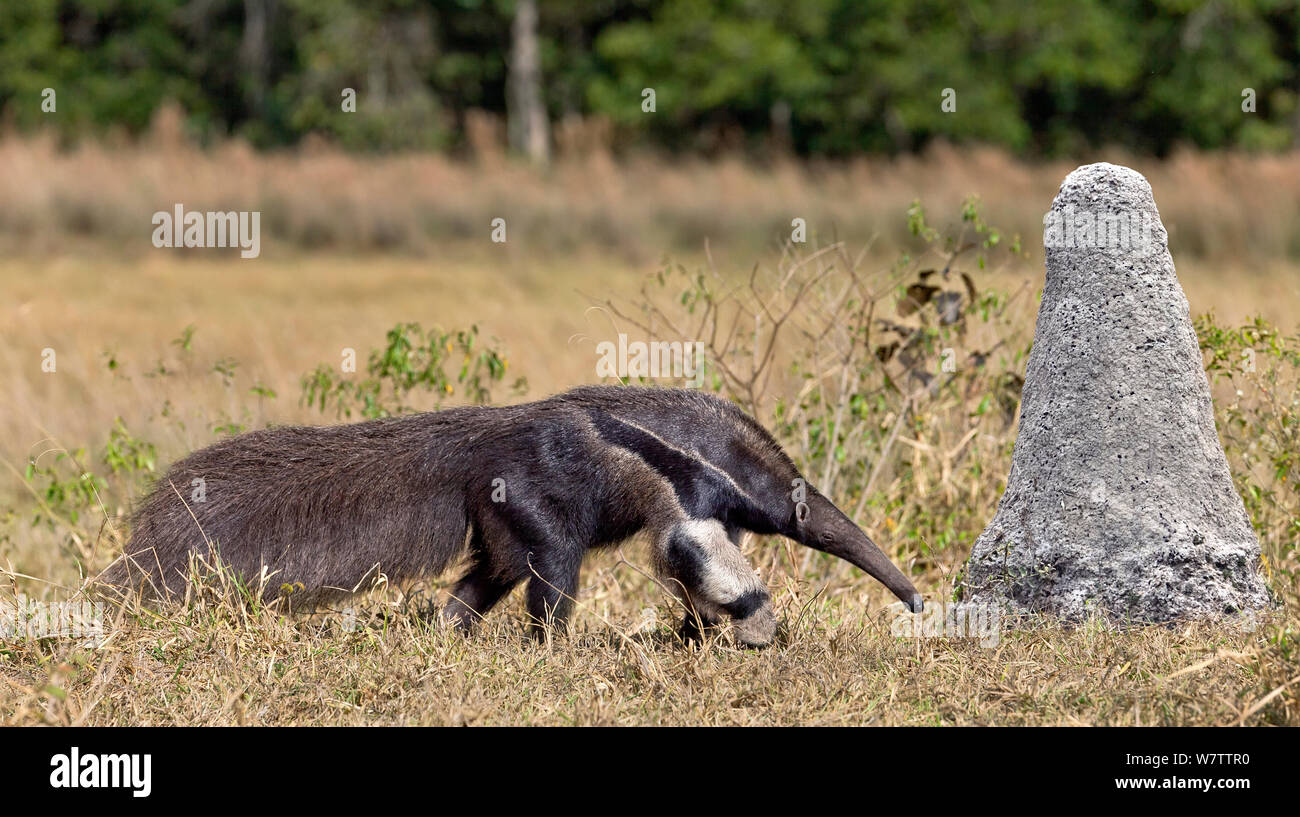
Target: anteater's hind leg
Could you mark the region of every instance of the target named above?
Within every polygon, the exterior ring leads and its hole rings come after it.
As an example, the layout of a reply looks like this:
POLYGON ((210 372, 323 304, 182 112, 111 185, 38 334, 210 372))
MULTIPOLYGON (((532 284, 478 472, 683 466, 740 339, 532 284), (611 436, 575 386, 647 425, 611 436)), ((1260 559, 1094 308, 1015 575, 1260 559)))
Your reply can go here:
POLYGON ((522 577, 517 575, 504 575, 500 565, 494 564, 481 531, 476 528, 471 536, 470 547, 472 562, 471 566, 454 588, 443 612, 443 618, 463 632, 468 632, 506 595, 518 584, 522 577))
POLYGON ((584 549, 554 532, 564 530, 563 520, 556 520, 539 513, 528 514, 518 508, 510 518, 497 514, 485 515, 477 521, 470 545, 473 565, 453 591, 443 617, 468 630, 520 581, 528 578, 527 607, 532 634, 542 641, 549 627, 566 628, 577 590, 584 549))
POLYGON ((739 642, 748 646, 767 646, 774 637, 777 623, 768 592, 735 543, 730 540, 723 525, 715 520, 686 520, 673 525, 656 542, 656 562, 659 570, 688 605, 688 610, 682 631, 684 639, 698 639, 706 629, 717 625, 725 615, 733 619, 735 634, 739 642))
POLYGON ((542 641, 545 637, 547 628, 566 629, 578 590, 580 571, 584 553, 583 548, 558 541, 551 541, 529 553, 529 564, 532 575, 527 588, 527 607, 531 619, 530 627, 535 637, 542 641))
POLYGON ((443 617, 463 632, 468 632, 512 589, 518 584, 519 579, 504 580, 495 574, 490 566, 483 560, 473 565, 457 583, 443 612, 443 617))

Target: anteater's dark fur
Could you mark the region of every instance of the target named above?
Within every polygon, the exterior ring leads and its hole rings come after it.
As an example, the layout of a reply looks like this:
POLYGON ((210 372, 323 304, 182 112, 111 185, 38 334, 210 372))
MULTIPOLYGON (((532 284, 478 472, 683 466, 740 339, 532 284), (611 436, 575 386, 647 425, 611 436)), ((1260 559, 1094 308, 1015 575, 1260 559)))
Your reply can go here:
POLYGON ((472 562, 446 610, 451 620, 470 625, 520 581, 529 578, 528 605, 535 618, 567 616, 586 549, 619 542, 644 529, 654 543, 656 565, 712 618, 726 613, 743 620, 766 605, 766 592, 715 539, 736 541, 741 531, 777 533, 850 560, 872 573, 907 602, 918 603, 914 589, 854 525, 810 486, 805 509, 791 499, 798 470, 764 428, 731 403, 700 391, 587 386, 534 403, 508 407, 469 407, 340 426, 276 428, 245 434, 198 451, 174 464, 135 513, 126 556, 101 576, 105 583, 175 594, 183 589, 191 551, 209 558, 209 543, 233 570, 251 581, 266 567, 268 598, 299 582, 309 597, 354 590, 380 571, 394 581, 440 573, 468 549, 472 562), (203 480, 204 502, 190 501, 196 479, 203 480), (504 501, 494 501, 494 488, 504 488, 504 501))

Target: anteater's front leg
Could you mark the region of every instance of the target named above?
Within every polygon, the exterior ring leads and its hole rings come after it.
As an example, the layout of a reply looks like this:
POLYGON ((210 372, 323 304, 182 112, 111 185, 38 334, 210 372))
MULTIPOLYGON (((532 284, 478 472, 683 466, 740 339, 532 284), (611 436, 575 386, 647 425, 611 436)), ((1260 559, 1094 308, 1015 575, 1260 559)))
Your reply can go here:
POLYGON ((748 646, 767 646, 774 637, 777 623, 768 592, 735 543, 730 540, 723 525, 715 520, 687 520, 672 526, 656 543, 656 562, 660 571, 689 606, 683 628, 683 636, 688 639, 698 639, 702 630, 715 625, 725 616, 732 618, 737 641, 748 646))

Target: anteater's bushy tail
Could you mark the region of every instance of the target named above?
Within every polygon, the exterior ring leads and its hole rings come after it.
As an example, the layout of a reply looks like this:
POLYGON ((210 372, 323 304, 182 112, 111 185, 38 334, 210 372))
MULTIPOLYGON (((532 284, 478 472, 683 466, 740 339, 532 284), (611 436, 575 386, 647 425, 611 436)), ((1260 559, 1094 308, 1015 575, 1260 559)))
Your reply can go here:
POLYGON ((295 598, 316 603, 329 596, 355 592, 381 572, 393 581, 443 571, 465 547, 469 518, 458 455, 480 409, 457 410, 329 427, 277 428, 245 434, 202 449, 174 464, 133 515, 131 536, 123 556, 99 577, 102 584, 119 589, 139 589, 147 596, 182 595, 193 559, 234 572, 247 586, 263 585, 263 597, 270 600, 291 587, 295 598))

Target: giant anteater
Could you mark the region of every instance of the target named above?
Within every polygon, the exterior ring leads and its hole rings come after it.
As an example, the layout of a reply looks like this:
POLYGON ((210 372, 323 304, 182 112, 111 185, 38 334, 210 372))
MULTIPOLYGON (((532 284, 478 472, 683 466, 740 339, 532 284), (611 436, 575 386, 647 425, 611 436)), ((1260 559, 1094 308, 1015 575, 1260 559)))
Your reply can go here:
POLYGON ((312 600, 354 591, 381 572, 394 581, 440 573, 467 550, 470 564, 443 611, 444 618, 467 630, 521 581, 528 578, 527 607, 535 625, 566 622, 571 610, 585 551, 647 533, 657 570, 688 604, 687 635, 731 617, 739 640, 756 646, 770 642, 777 627, 768 592, 739 553, 741 533, 777 534, 844 559, 868 572, 917 611, 922 603, 913 586, 856 525, 803 478, 773 437, 733 403, 697 390, 592 385, 520 406, 466 407, 336 426, 271 428, 220 441, 175 463, 135 513, 126 554, 100 577, 108 585, 140 588, 151 594, 177 593, 184 587, 191 554, 220 561, 250 582, 263 575, 268 599, 297 586, 312 600))

